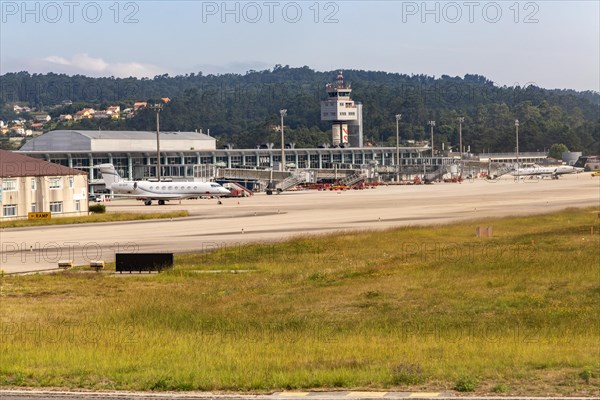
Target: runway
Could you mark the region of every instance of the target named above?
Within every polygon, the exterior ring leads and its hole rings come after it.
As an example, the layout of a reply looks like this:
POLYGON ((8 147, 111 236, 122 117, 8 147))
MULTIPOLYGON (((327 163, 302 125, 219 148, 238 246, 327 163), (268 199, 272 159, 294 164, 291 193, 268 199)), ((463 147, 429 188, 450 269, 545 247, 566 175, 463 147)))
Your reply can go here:
POLYGON ((472 182, 409 186, 383 186, 373 189, 342 191, 299 191, 270 196, 259 194, 249 198, 223 199, 223 204, 218 205, 216 200, 187 200, 164 205, 143 206, 142 202, 131 200, 118 200, 107 203, 108 212, 126 211, 143 212, 170 211, 184 209, 189 211, 191 217, 169 220, 158 220, 4 229, 0 232, 0 268, 6 273, 43 270, 55 268, 59 260, 71 259, 78 265, 86 265, 91 260, 113 261, 116 252, 186 252, 209 251, 220 247, 256 242, 285 240, 293 236, 323 234, 333 232, 378 229, 412 225, 428 225, 475 219, 550 212, 570 207, 600 206, 600 178, 590 178, 589 173, 566 175, 557 180, 525 180, 517 183, 508 178, 491 183, 480 179, 472 182))

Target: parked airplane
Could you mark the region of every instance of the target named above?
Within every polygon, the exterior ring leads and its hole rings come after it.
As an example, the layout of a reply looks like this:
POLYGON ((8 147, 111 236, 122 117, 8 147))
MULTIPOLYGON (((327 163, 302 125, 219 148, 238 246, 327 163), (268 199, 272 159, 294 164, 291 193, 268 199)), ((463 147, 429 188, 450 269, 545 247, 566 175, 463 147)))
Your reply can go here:
POLYGON ((535 164, 530 167, 522 168, 518 168, 509 173, 514 176, 539 176, 541 177, 546 176, 550 176, 554 179, 558 179, 559 175, 570 174, 578 173, 583 172, 583 168, 579 168, 571 166, 557 166, 543 167, 535 164))
POLYGON ((119 175, 112 164, 102 164, 98 166, 106 185, 106 188, 111 190, 115 196, 136 198, 144 200, 144 205, 151 205, 153 200, 158 200, 158 205, 164 205, 165 201, 192 198, 202 196, 214 196, 218 198, 222 196, 229 195, 230 191, 226 189, 218 183, 210 182, 169 182, 135 181, 123 180, 119 175))

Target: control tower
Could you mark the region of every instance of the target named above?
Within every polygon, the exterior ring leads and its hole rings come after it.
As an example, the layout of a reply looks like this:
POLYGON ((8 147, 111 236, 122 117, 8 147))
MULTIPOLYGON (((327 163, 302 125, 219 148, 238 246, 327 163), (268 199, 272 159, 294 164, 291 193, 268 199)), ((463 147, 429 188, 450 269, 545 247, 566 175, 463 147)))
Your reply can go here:
POLYGON ((321 115, 322 121, 332 121, 332 145, 343 147, 363 147, 362 112, 362 104, 353 102, 350 97, 352 89, 350 84, 344 82, 343 73, 339 70, 336 82, 325 85, 328 96, 326 100, 321 101, 321 115))

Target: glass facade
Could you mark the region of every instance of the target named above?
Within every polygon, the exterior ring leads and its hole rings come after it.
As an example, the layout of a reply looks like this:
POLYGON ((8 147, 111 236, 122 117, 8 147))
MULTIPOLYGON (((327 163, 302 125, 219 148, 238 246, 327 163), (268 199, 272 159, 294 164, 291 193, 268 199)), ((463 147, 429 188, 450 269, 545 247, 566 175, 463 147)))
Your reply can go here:
MULTIPOLYGON (((161 174, 163 178, 190 179, 194 177, 195 166, 210 166, 240 168, 271 168, 280 161, 282 151, 278 148, 268 149, 228 150, 165 152, 161 154, 161 174)), ((363 165, 371 165, 375 162, 380 166, 393 166, 395 162, 395 148, 384 148, 375 147, 355 149, 351 148, 286 149, 286 164, 295 164, 297 168, 326 169, 345 169, 363 165)), ((156 154, 144 152, 122 153, 106 153, 40 154, 30 155, 63 165, 90 171, 90 180, 95 181, 102 178, 94 166, 104 163, 113 163, 120 175, 126 179, 140 180, 156 177, 156 154)), ((455 162, 453 157, 437 157, 431 160, 425 148, 403 149, 401 151, 402 165, 446 165, 455 162)), ((67 185, 67 181, 50 185, 58 188, 67 185)))

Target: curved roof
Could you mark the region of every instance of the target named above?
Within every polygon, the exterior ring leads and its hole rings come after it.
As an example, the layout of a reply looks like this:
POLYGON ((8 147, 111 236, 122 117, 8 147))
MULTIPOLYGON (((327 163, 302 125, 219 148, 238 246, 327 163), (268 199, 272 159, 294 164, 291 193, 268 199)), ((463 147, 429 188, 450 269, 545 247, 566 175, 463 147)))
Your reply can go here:
MULTIPOLYGON (((44 134, 27 142, 19 151, 26 152, 70 152, 103 150, 111 147, 115 151, 128 148, 130 149, 137 148, 141 150, 150 150, 156 148, 156 132, 150 131, 98 131, 76 130, 55 130, 44 134)), ((172 149, 177 150, 189 150, 191 146, 200 149, 216 149, 216 139, 205 134, 194 132, 160 132, 161 147, 172 149)))

